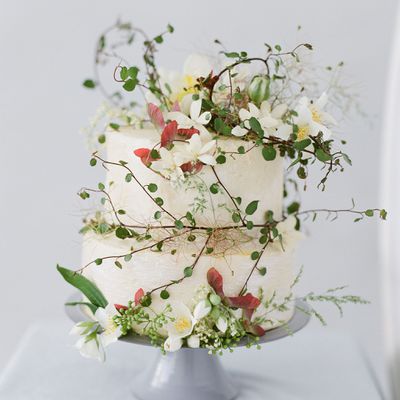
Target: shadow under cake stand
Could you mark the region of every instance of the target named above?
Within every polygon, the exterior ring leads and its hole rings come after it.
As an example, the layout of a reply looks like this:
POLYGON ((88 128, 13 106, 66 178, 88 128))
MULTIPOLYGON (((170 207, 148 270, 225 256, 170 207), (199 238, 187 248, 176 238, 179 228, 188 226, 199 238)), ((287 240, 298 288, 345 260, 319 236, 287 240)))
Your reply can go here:
MULTIPOLYGON (((207 349, 201 349, 181 348, 181 350, 164 355, 158 350, 158 356, 135 379, 132 385, 132 399, 143 400, 234 400, 240 393, 232 378, 224 369, 217 355, 209 355, 207 349)), ((310 318, 307 312, 309 309, 308 304, 300 300, 296 300, 294 315, 286 325, 269 330, 257 343, 261 344, 266 343, 284 338, 300 330, 306 326, 310 318)), ((77 322, 90 319, 79 306, 66 306, 66 313, 72 321, 77 322)), ((152 346, 146 337, 127 335, 119 339, 124 342, 139 345, 152 346)), ((67 300, 70 302, 81 301, 81 295, 76 293, 67 300)), ((238 343, 236 347, 244 347, 248 343, 245 339, 238 343)))

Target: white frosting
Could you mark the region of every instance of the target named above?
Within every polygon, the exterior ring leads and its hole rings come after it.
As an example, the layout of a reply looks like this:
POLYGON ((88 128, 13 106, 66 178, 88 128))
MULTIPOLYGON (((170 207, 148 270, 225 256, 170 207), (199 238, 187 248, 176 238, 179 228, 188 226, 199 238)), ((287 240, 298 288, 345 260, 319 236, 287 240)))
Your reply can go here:
MULTIPOLYGON (((193 254, 199 253, 200 239, 198 244, 186 244, 173 255, 167 247, 164 252, 145 251, 134 254, 133 258, 128 262, 122 262, 124 268, 120 269, 114 265, 114 260, 104 260, 101 265, 93 264, 84 270, 84 275, 96 283, 110 303, 126 305, 133 298, 136 291, 141 288, 146 292, 156 287, 166 284, 183 276, 183 269, 194 262, 193 254)), ((159 296, 159 291, 153 294, 152 308, 157 311, 161 311, 169 301, 181 301, 193 310, 194 298, 198 289, 207 285, 206 273, 211 267, 215 267, 223 276, 225 294, 229 296, 236 296, 240 291, 254 263, 250 257, 250 252, 261 245, 257 243, 249 242, 237 246, 233 252, 221 256, 203 255, 196 266, 191 277, 185 279, 180 283, 169 287, 170 299, 162 300, 159 296)), ((256 271, 249 280, 247 288, 253 295, 258 296, 259 288, 263 289, 265 301, 275 293, 275 303, 280 304, 289 295, 294 278, 293 273, 293 248, 286 248, 285 253, 277 245, 265 252, 260 261, 259 267, 267 267, 267 273, 264 277, 256 271)), ((135 240, 122 240, 112 237, 104 237, 93 234, 85 234, 83 248, 83 265, 100 257, 125 254, 130 251, 130 247, 138 248, 142 247, 142 243, 138 244, 135 240)), ((292 308, 289 304, 289 310, 284 312, 272 312, 267 315, 276 323, 263 326, 268 329, 280 324, 279 321, 287 321, 292 316, 292 308)), ((266 312, 265 307, 261 304, 257 311, 257 316, 266 312)))
MULTIPOLYGON (((252 215, 251 220, 256 223, 263 223, 265 210, 272 210, 278 220, 282 213, 283 191, 283 159, 278 157, 275 161, 264 161, 259 148, 255 148, 245 154, 226 155, 227 163, 214 167, 221 181, 233 197, 240 196, 242 200, 241 207, 243 211, 247 204, 254 200, 259 200, 258 210, 252 215)), ((145 166, 138 157, 133 154, 134 150, 140 148, 153 148, 160 140, 160 133, 151 129, 144 130, 126 129, 119 132, 108 132, 107 137, 107 160, 113 162, 126 161, 129 167, 142 184, 157 183, 158 191, 153 195, 161 197, 164 201, 164 208, 178 218, 184 216, 187 211, 191 211, 194 198, 198 196, 198 189, 189 189, 172 185, 169 181, 158 175, 145 166)), ((133 180, 129 183, 125 182, 125 177, 128 171, 122 167, 110 165, 107 174, 106 183, 113 182, 109 191, 113 202, 117 209, 125 209, 128 217, 120 217, 125 223, 149 223, 155 212, 159 209, 155 203, 151 202, 140 186, 133 180)), ((202 184, 206 189, 205 197, 207 209, 202 213, 195 214, 196 221, 198 226, 224 226, 233 224, 231 213, 222 206, 224 205, 234 210, 234 206, 227 195, 223 193, 213 194, 209 193, 209 187, 217 181, 210 167, 205 165, 203 170, 190 179, 191 184, 202 184)), ((220 139, 217 144, 225 151, 237 152, 238 146, 243 146, 247 149, 253 145, 237 139, 220 139)))
MULTIPOLYGON (((205 239, 198 235, 197 241, 178 244, 177 252, 172 256, 169 245, 164 245, 161 253, 148 250, 136 253, 129 262, 122 262, 124 268, 120 269, 114 265, 115 259, 105 259, 101 265, 92 264, 82 272, 96 283, 111 304, 126 304, 133 299, 136 291, 141 288, 146 292, 182 277, 184 268, 192 264, 205 239)), ((242 196, 241 210, 252 200, 259 200, 258 210, 250 218, 254 223, 263 224, 265 210, 273 210, 276 220, 282 216, 283 190, 283 163, 281 158, 268 162, 263 159, 259 148, 255 148, 245 154, 227 155, 227 163, 215 166, 219 178, 233 196, 242 196)), ((169 287, 170 299, 161 300, 158 291, 153 294, 152 308, 160 312, 167 302, 181 301, 193 310, 194 298, 199 288, 207 285, 207 271, 213 266, 223 275, 225 294, 237 297, 255 263, 250 257, 251 252, 262 248, 256 239, 242 237, 228 250, 201 256, 191 276, 180 283, 169 287)), ((160 141, 160 134, 154 130, 121 129, 121 132, 108 132, 107 137, 107 160, 113 162, 125 161, 143 186, 156 182, 158 189, 154 196, 163 197, 165 209, 178 218, 186 214, 198 193, 198 189, 188 189, 173 187, 170 182, 147 168, 133 153, 138 148, 152 148, 160 141)), ((265 277, 255 270, 247 285, 248 292, 258 297, 262 289, 264 302, 275 294, 275 303, 280 304, 290 294, 293 281, 293 255, 297 236, 293 232, 293 222, 286 221, 283 230, 285 252, 278 243, 268 246, 260 261, 259 266, 268 268, 265 277)), ((136 182, 125 182, 126 168, 110 165, 107 174, 107 188, 116 209, 124 209, 127 214, 120 217, 126 224, 154 224, 153 214, 160 209, 153 203, 136 182)), ((206 211, 194 215, 198 226, 224 226, 233 224, 230 211, 218 205, 225 204, 232 210, 234 206, 226 194, 211 194, 208 189, 217 180, 208 165, 190 182, 204 182, 205 187, 206 211)), ((89 233, 84 236, 83 251, 83 265, 106 256, 116 256, 129 253, 131 248, 138 249, 147 244, 133 239, 120 240, 113 235, 102 236, 89 233)), ((274 322, 264 323, 264 328, 269 329, 290 319, 294 308, 289 304, 289 310, 281 312, 270 312, 267 316, 274 322)), ((249 149, 253 144, 233 139, 219 139, 218 144, 223 150, 236 152, 239 145, 249 149)), ((263 315, 267 311, 262 304, 255 315, 263 315)), ((254 231, 246 231, 244 235, 248 235, 254 231)), ((225 250, 230 246, 223 244, 225 250)))

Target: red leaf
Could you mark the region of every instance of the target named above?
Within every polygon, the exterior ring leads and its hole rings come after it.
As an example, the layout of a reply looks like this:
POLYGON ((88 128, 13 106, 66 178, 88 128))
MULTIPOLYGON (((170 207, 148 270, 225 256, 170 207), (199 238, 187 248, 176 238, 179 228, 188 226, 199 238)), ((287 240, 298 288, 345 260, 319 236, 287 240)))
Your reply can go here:
POLYGON ((153 103, 149 103, 147 108, 148 114, 152 123, 156 126, 161 127, 159 128, 164 128, 165 124, 164 118, 162 113, 160 109, 154 104, 153 103))
POLYGON ((243 296, 231 297, 226 298, 228 299, 230 306, 244 309, 255 310, 260 304, 260 300, 252 295, 252 294, 249 293, 243 296))
POLYGON ((208 283, 220 297, 224 298, 225 297, 223 289, 223 280, 222 275, 214 268, 212 268, 208 270, 207 275, 207 279, 208 283))
POLYGON ((151 149, 145 148, 140 148, 135 150, 134 149, 134 154, 140 158, 144 165, 149 166, 151 162, 157 160, 151 157, 151 149))
POLYGON ((127 310, 129 308, 123 305, 118 304, 114 304, 114 308, 115 307, 117 311, 123 310, 127 310))
POLYGON ((265 335, 266 331, 259 325, 252 324, 247 321, 244 321, 244 324, 246 331, 260 337, 265 335))
POLYGON ((171 121, 165 126, 161 135, 161 147, 165 147, 172 143, 176 136, 178 129, 177 125, 177 121, 171 121))
POLYGON ((195 134, 199 134, 199 130, 195 128, 180 128, 177 130, 177 134, 181 136, 183 136, 188 139, 189 139, 195 134))
POLYGON ((136 306, 140 304, 141 299, 143 298, 145 294, 143 289, 141 287, 140 290, 139 288, 135 294, 134 299, 134 301, 136 306))

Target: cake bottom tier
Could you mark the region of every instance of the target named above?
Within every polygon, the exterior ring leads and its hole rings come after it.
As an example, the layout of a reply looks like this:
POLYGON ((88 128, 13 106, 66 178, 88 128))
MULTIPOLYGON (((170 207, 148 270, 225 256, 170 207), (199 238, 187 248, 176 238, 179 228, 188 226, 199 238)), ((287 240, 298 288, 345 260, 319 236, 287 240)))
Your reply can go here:
POLYGON ((133 301, 136 292, 141 289, 146 293, 158 288, 152 295, 151 311, 156 313, 162 311, 167 304, 183 304, 192 312, 208 287, 207 272, 213 267, 223 277, 223 288, 225 296, 237 296, 248 278, 246 294, 248 292, 262 301, 252 316, 253 320, 257 317, 261 327, 266 330, 274 328, 287 322, 293 315, 293 303, 287 300, 291 295, 294 278, 293 264, 294 260, 294 247, 284 250, 279 246, 275 245, 265 251, 252 275, 248 277, 254 265, 250 255, 261 244, 252 242, 241 244, 220 255, 202 254, 193 270, 191 276, 167 287, 169 298, 163 299, 160 295, 163 288, 170 283, 181 279, 184 275, 184 269, 193 264, 202 244, 186 243, 173 251, 167 247, 160 251, 146 250, 135 253, 129 261, 123 261, 123 255, 129 253, 134 247, 141 248, 147 244, 88 233, 84 235, 83 250, 83 266, 99 258, 113 256, 103 260, 99 266, 93 263, 83 270, 83 274, 97 285, 110 304, 127 305, 129 301, 133 301), (114 256, 121 256, 122 269, 116 266, 114 256))

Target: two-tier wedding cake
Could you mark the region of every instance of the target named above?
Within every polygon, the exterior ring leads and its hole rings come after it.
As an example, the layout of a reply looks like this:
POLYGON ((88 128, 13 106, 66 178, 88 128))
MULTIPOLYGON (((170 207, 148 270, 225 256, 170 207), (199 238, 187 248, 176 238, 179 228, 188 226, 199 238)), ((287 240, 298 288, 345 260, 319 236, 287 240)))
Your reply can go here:
MULTIPOLYGON (((104 167, 107 177, 94 188, 84 188, 78 193, 82 199, 100 201, 84 219, 82 266, 71 270, 58 266, 58 270, 66 280, 82 292, 82 300, 71 304, 82 307, 89 319, 76 325, 72 331, 80 337, 77 346, 83 355, 103 359, 105 347, 123 335, 143 335, 164 351, 176 351, 183 346, 208 348, 213 353, 235 347, 239 341, 252 345, 268 330, 287 323, 293 315, 295 298, 293 288, 299 279, 294 257, 304 217, 314 220, 320 212, 336 217, 341 211, 356 215, 358 220, 378 213, 385 219, 386 211, 374 209, 359 211, 352 207, 346 210, 300 210, 299 193, 305 186, 313 164, 323 171, 319 187, 324 189, 329 175, 352 163, 330 135, 336 120, 327 112, 329 101, 326 91, 316 92, 316 84, 308 85, 300 55, 313 48, 306 43, 284 52, 279 45, 267 46, 261 56, 251 58, 245 51, 229 52, 224 49, 216 59, 201 55, 189 55, 181 73, 159 69, 155 60, 156 49, 174 29, 169 25, 166 33, 144 40, 144 66, 116 64, 113 75, 114 84, 122 86, 123 91, 112 94, 95 117, 89 132, 99 143, 90 160, 90 165, 104 167), (144 93, 144 106, 121 102, 133 92, 144 93)), ((309 294, 303 298, 310 301, 331 301, 340 309, 345 302, 364 302, 356 296, 338 296, 331 290, 324 295, 309 294)), ((96 68, 106 63, 111 48, 114 57, 119 45, 108 44, 108 37, 101 35, 96 54, 96 68)), ((127 47, 142 32, 127 24, 117 23, 115 29, 124 35, 127 47)), ((107 91, 100 81, 86 80, 83 84, 90 89, 100 86, 103 93, 107 91)), ((321 315, 311 308, 311 313, 322 319, 321 315)), ((335 104, 340 104, 340 96, 336 94, 335 104)))

